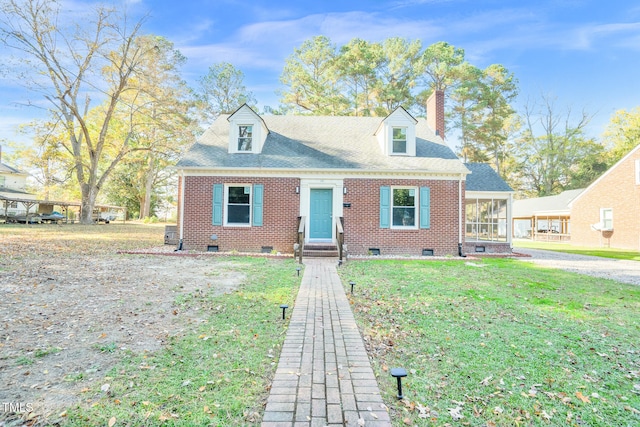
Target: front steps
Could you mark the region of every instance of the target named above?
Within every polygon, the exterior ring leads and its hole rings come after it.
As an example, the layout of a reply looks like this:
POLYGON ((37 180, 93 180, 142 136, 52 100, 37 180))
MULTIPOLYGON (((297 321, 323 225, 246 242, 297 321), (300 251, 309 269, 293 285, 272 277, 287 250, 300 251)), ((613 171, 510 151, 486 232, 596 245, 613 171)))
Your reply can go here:
POLYGON ((336 245, 332 243, 308 243, 304 245, 303 254, 303 258, 308 257, 313 257, 311 258, 320 257, 332 257, 337 258, 339 255, 338 250, 336 245))

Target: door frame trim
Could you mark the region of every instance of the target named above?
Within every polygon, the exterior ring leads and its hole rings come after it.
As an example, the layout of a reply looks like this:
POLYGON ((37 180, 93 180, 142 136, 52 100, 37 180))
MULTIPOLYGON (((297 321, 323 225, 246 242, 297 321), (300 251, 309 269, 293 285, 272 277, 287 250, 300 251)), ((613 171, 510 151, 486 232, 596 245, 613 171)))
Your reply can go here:
MULTIPOLYGON (((300 184, 300 215, 306 218, 305 229, 310 231, 310 189, 332 189, 333 196, 332 201, 332 227, 331 242, 336 242, 335 229, 335 224, 336 218, 343 216, 343 193, 344 183, 342 179, 310 178, 312 179, 301 179, 300 184)), ((329 239, 310 239, 308 231, 305 235, 305 242, 328 242, 329 239)))

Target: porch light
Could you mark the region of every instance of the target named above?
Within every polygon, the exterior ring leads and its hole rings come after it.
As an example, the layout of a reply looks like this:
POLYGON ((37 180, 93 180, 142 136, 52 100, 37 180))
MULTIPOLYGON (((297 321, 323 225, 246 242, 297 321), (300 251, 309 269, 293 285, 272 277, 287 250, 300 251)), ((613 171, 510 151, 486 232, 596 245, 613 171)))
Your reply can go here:
POLYGON ((343 187, 343 194, 345 194, 346 196, 347 192, 347 188, 345 187, 343 187))
POLYGON ((298 194, 299 194, 300 188, 301 187, 297 186, 295 188, 295 193, 298 194))

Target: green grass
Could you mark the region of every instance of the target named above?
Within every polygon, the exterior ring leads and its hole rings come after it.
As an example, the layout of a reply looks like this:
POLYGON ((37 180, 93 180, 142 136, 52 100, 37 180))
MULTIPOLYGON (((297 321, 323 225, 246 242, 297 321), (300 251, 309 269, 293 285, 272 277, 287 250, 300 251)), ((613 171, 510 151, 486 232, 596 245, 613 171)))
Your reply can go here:
POLYGON ((520 247, 534 249, 541 249, 560 252, 594 256, 617 259, 626 260, 640 261, 640 252, 610 248, 594 248, 574 246, 566 243, 540 242, 525 240, 518 240, 513 243, 515 248, 520 247))
POLYGON ((474 264, 457 261, 356 261, 348 263, 339 270, 344 284, 355 279, 357 292, 351 299, 358 324, 363 332, 385 402, 391 407, 393 425, 550 426, 640 426, 640 287, 547 269, 510 259, 488 259, 474 264), (396 383, 387 370, 402 366, 410 373, 403 383, 405 398, 401 403, 396 400, 396 383), (465 417, 459 420, 453 418, 458 412, 465 417))
POLYGON ((206 322, 192 325, 180 335, 172 337, 166 348, 158 352, 139 355, 123 352, 121 362, 98 384, 85 391, 83 404, 67 411, 63 426, 104 426, 114 417, 117 425, 156 425, 187 426, 201 425, 224 426, 254 425, 259 422, 285 334, 287 323, 282 321, 279 306, 282 302, 293 306, 300 280, 296 274, 294 261, 257 258, 229 258, 229 268, 244 272, 248 278, 237 292, 215 297, 199 292, 177 299, 176 305, 195 307, 209 314, 206 322), (110 384, 107 392, 102 389, 103 384, 110 384))

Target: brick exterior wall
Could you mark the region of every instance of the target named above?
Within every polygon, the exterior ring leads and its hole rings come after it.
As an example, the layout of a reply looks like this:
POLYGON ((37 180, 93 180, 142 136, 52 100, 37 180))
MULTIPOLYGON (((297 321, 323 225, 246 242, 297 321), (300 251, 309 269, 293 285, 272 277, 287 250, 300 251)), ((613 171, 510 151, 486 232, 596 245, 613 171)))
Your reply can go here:
MULTIPOLYGON (((343 209, 345 234, 345 241, 350 255, 367 255, 370 248, 379 248, 382 255, 421 255, 423 249, 433 249, 435 256, 458 255, 459 218, 458 180, 344 179, 348 192, 344 197, 344 203, 350 203, 351 207, 343 209), (431 209, 430 228, 406 230, 380 228, 380 186, 401 186, 430 187, 431 209)), ((295 187, 301 185, 298 178, 261 178, 186 176, 185 181, 185 194, 183 250, 206 251, 209 245, 217 245, 220 251, 260 252, 263 246, 271 246, 278 252, 291 253, 297 237, 297 220, 300 210, 300 195, 295 193, 295 187), (264 184, 264 200, 263 227, 212 226, 213 185, 227 183, 264 184), (216 234, 216 241, 210 238, 216 234)))
POLYGON ((370 248, 379 248, 382 255, 407 255, 411 256, 422 255, 422 249, 434 249, 434 256, 453 255, 458 254, 459 219, 458 180, 404 180, 382 179, 344 179, 344 185, 348 190, 343 202, 352 204, 350 208, 345 207, 343 211, 345 235, 345 243, 350 255, 367 255, 370 248), (431 221, 429 229, 402 230, 389 228, 385 229, 380 228, 380 186, 402 186, 431 187, 431 221))
POLYGON ((632 154, 617 164, 597 182, 586 190, 573 202, 571 210, 571 243, 576 245, 600 247, 610 247, 624 249, 640 250, 640 186, 635 183, 635 161, 640 159, 640 149, 636 149, 632 154), (596 231, 591 229, 591 225, 600 222, 600 208, 613 208, 613 231, 596 231))
POLYGON ((263 178, 186 176, 185 183, 184 230, 183 250, 207 251, 208 245, 217 245, 220 251, 260 252, 263 246, 272 246, 274 250, 284 253, 293 253, 293 245, 297 238, 297 219, 300 211, 299 206, 300 197, 295 192, 295 187, 300 185, 300 180, 296 178, 263 178), (235 183, 251 185, 256 184, 264 184, 263 225, 250 227, 216 226, 212 225, 213 196, 213 184, 235 183), (211 235, 217 235, 216 241, 211 239, 211 235))
POLYGON ((484 247, 484 252, 488 254, 508 254, 512 253, 511 245, 509 243, 501 242, 494 242, 488 241, 486 242, 466 242, 463 248, 464 253, 468 255, 481 255, 483 252, 477 252, 476 248, 480 247, 484 247))

